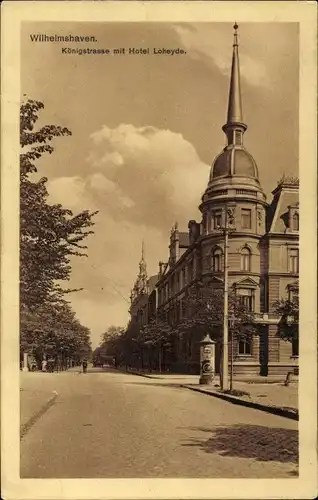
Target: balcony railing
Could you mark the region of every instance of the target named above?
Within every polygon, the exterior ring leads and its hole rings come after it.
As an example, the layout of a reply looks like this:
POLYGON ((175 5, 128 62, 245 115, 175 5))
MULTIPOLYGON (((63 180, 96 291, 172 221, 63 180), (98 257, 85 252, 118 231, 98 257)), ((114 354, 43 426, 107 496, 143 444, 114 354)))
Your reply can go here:
POLYGON ((280 321, 281 317, 281 316, 275 313, 255 313, 254 316, 254 321, 257 323, 264 323, 268 324, 269 323, 276 324, 280 321))

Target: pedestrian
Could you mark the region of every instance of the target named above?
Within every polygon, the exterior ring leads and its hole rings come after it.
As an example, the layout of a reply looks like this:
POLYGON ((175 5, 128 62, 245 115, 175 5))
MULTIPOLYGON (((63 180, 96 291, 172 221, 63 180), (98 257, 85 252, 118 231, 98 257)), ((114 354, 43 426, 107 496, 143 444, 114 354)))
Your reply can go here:
POLYGON ((83 368, 83 373, 87 373, 87 361, 88 360, 84 359, 82 364, 83 368))

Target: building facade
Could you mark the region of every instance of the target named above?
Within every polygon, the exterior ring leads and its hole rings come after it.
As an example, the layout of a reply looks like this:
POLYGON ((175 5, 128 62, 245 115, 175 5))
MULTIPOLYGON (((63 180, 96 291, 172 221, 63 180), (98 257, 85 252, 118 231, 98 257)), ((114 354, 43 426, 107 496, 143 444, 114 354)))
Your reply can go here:
MULTIPOLYGON (((187 233, 179 231, 177 224, 171 229, 168 263, 160 262, 156 288, 156 316, 173 325, 182 320, 184 313, 184 304, 189 288, 198 282, 222 289, 224 285, 224 260, 227 253, 229 287, 249 311, 253 312, 258 332, 252 339, 238 342, 234 346, 234 373, 269 375, 288 372, 298 365, 298 349, 293 343, 280 339, 278 332, 280 317, 275 314, 273 305, 276 300, 283 298, 291 298, 298 290, 299 258, 299 178, 281 178, 272 193, 272 199, 268 202, 259 180, 258 168, 255 160, 244 146, 244 135, 248 128, 243 118, 241 95, 237 25, 235 25, 227 120, 223 128, 227 144, 213 162, 206 189, 200 202, 201 221, 189 221, 187 233), (224 227, 230 228, 227 249, 225 243, 224 227)), ((197 372, 199 365, 199 347, 196 339, 182 336, 174 341, 173 369, 180 371, 197 372)))

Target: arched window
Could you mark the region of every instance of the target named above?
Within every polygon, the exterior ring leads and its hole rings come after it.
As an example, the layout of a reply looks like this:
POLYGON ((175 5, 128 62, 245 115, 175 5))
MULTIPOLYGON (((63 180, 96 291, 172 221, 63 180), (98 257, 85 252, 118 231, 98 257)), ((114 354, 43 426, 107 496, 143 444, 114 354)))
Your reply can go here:
POLYGON ((222 269, 222 251, 220 248, 216 248, 213 252, 212 257, 212 270, 215 272, 220 272, 222 269))
POLYGON ((251 252, 248 247, 244 247, 241 252, 241 270, 246 271, 250 271, 251 269, 251 252))
POLYGON ((296 231, 299 231, 299 214, 296 212, 295 212, 292 219, 292 229, 296 231))

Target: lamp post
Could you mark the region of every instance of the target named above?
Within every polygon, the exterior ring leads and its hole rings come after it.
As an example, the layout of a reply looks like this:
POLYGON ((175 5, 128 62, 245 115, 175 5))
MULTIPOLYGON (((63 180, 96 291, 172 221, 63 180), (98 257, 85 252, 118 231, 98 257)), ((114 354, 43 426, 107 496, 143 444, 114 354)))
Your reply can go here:
POLYGON ((233 374, 234 354, 233 343, 234 339, 233 336, 233 331, 235 322, 235 318, 234 314, 232 314, 230 319, 231 337, 231 342, 230 361, 231 368, 230 377, 230 391, 232 391, 233 387, 233 374))
POLYGON ((224 391, 228 390, 229 381, 228 380, 228 363, 229 359, 228 352, 228 287, 228 241, 229 233, 235 232, 234 223, 234 207, 226 206, 225 215, 225 226, 217 229, 221 231, 224 236, 224 291, 223 314, 223 343, 222 362, 222 366, 221 389, 224 391))

